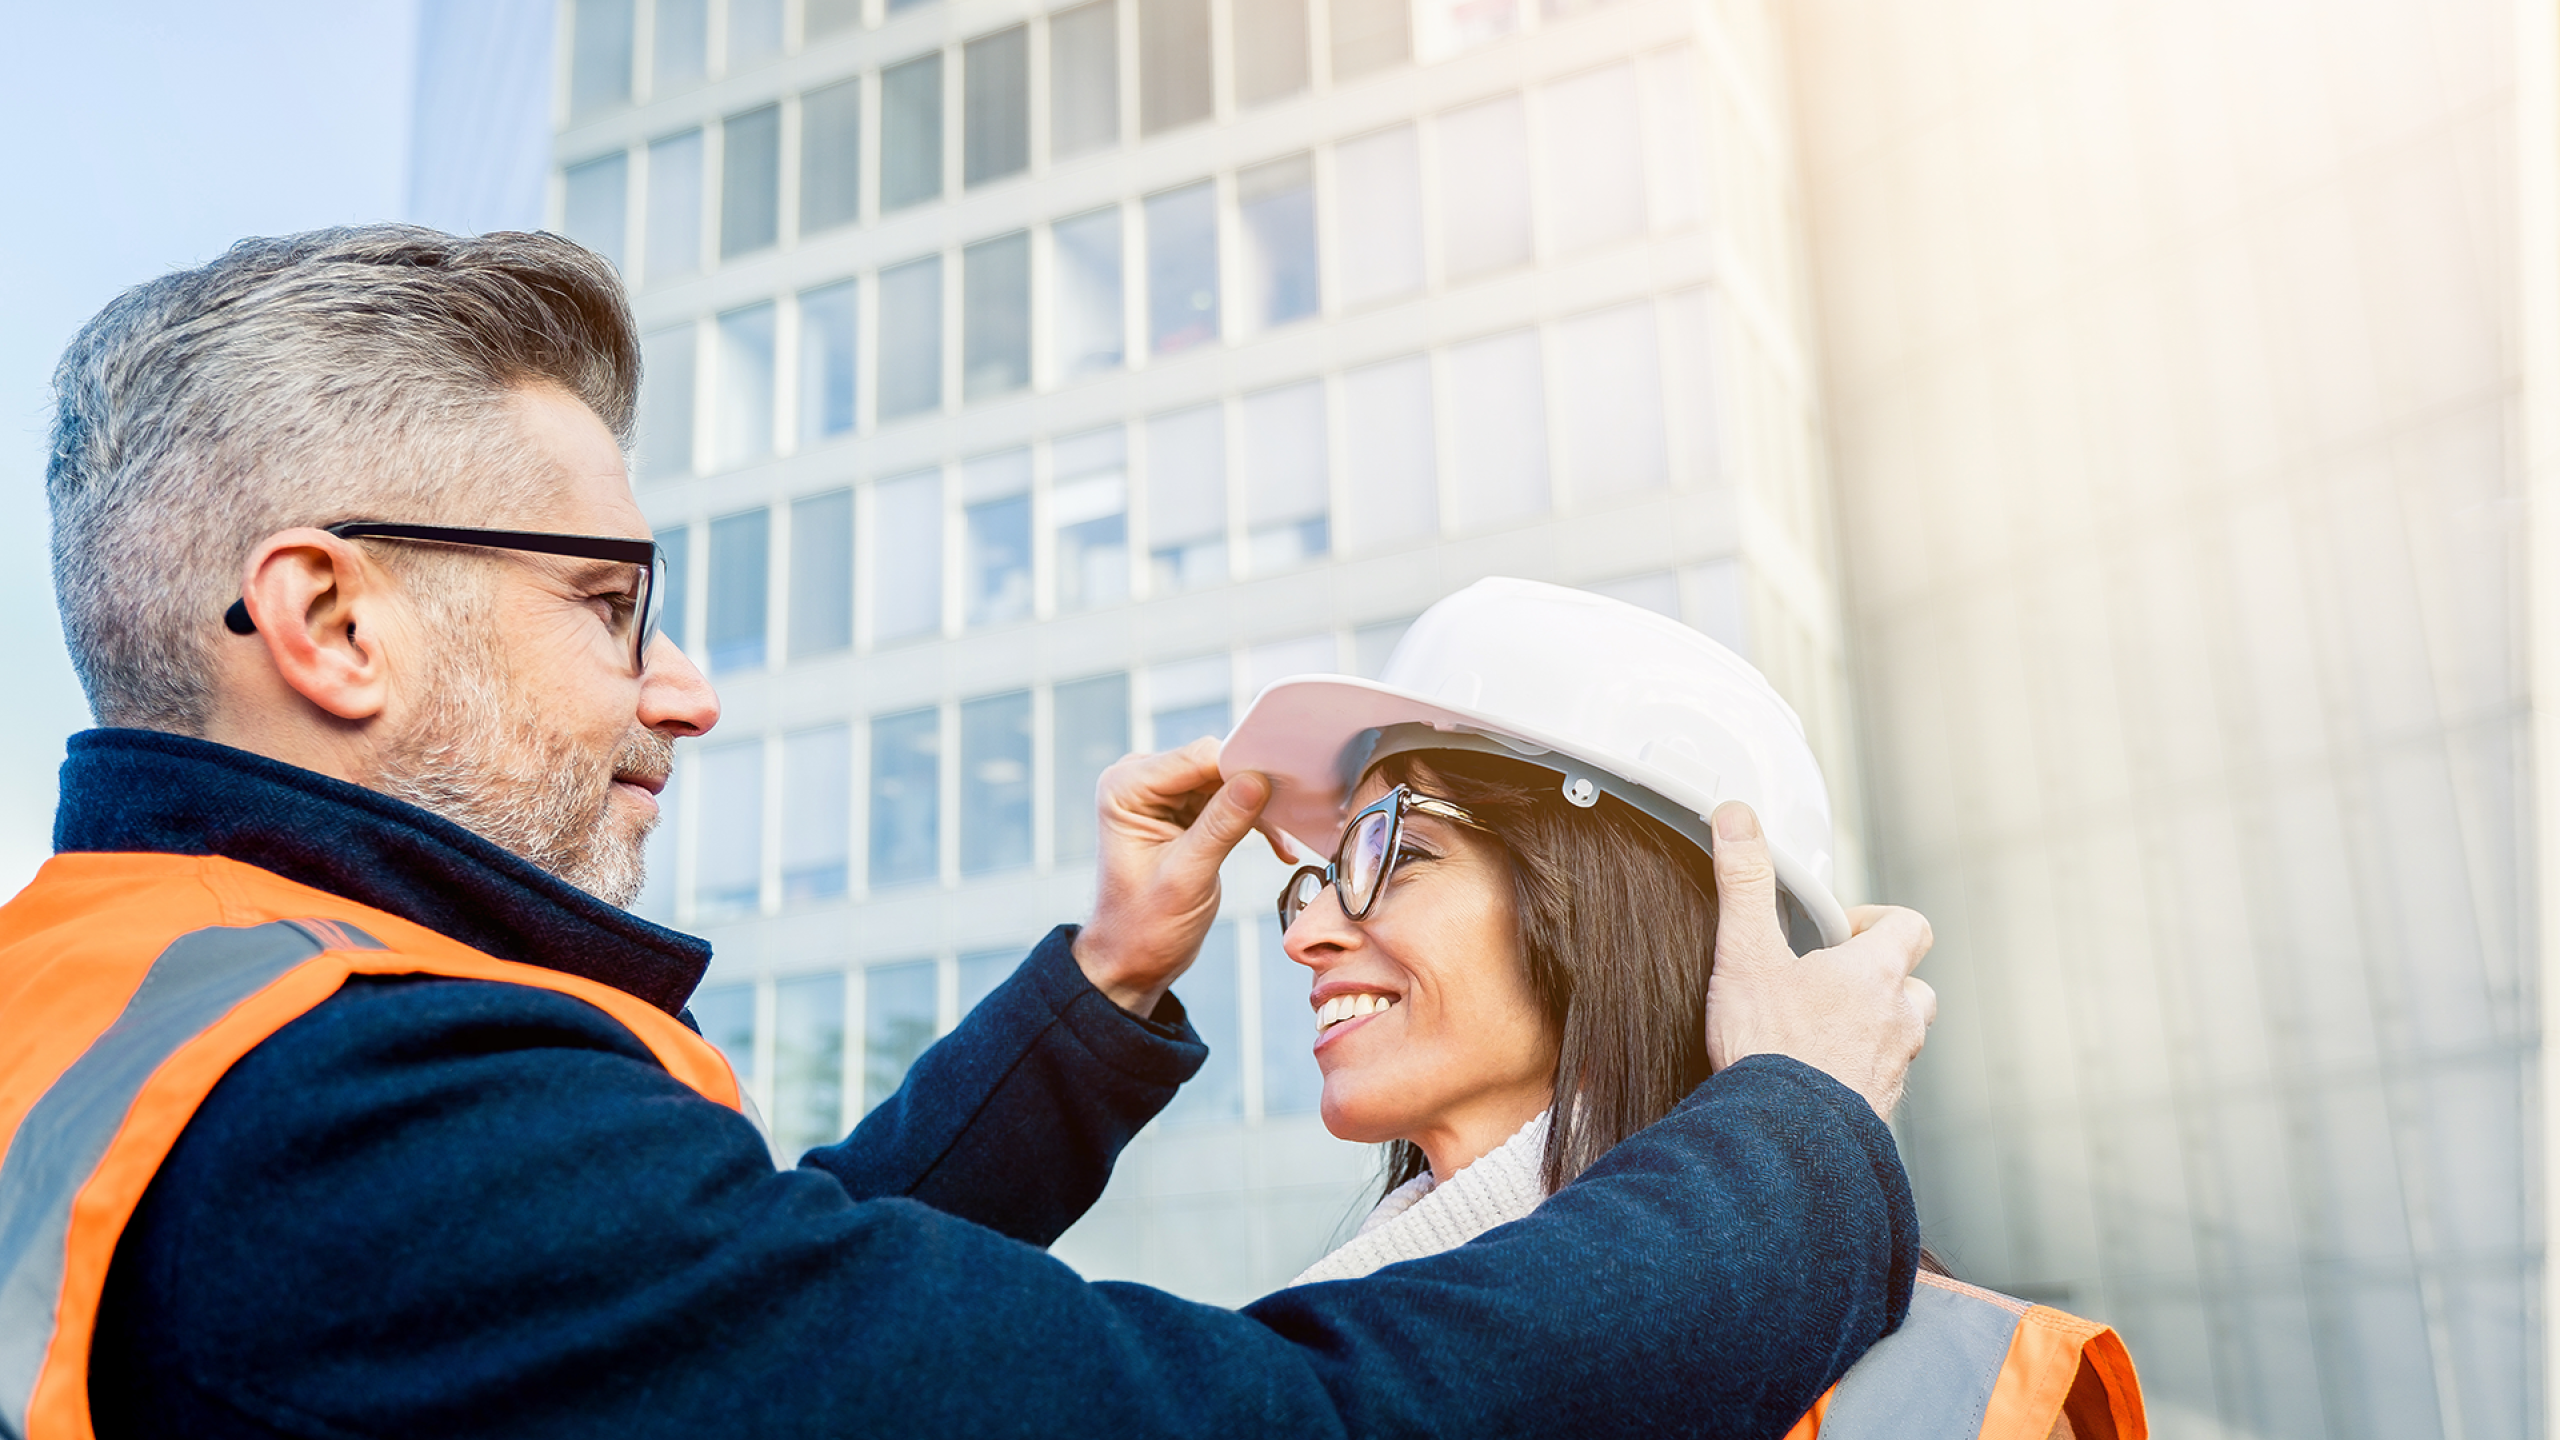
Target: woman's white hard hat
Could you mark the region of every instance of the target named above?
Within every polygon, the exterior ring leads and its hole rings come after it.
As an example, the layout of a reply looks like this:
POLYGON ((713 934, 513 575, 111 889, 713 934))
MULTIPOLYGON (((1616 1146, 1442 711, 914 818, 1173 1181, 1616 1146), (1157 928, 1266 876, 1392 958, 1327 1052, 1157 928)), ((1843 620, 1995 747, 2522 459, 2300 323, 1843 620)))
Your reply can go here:
POLYGON ((1443 599, 1414 621, 1374 682, 1335 674, 1277 680, 1258 695, 1223 745, 1221 772, 1260 771, 1275 785, 1265 819, 1310 855, 1332 854, 1357 781, 1375 761, 1403 751, 1458 748, 1510 755, 1555 772, 1565 799, 1588 806, 1604 793, 1637 807, 1712 852, 1708 815, 1725 800, 1743 800, 1757 813, 1772 854, 1792 937, 1799 951, 1848 939, 1848 921, 1832 893, 1833 835, 1827 789, 1798 717, 1755 668, 1712 638, 1655 612, 1584 591, 1512 578, 1487 578, 1443 599))

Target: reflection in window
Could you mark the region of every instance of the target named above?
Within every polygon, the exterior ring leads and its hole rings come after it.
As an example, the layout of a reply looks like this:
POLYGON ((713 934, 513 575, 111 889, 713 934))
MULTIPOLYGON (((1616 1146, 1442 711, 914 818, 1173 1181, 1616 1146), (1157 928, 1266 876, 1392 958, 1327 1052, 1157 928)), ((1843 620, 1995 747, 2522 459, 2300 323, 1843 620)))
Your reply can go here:
POLYGON ((1119 368, 1124 362, 1125 326, 1120 209, 1113 207, 1058 221, 1053 225, 1056 363, 1059 374, 1066 378, 1119 368))
POLYGON ((1428 537, 1438 529, 1437 471, 1430 369, 1426 357, 1414 356, 1347 372, 1343 378, 1345 512, 1341 519, 1344 548, 1367 549, 1428 537))
POLYGON ((1209 0, 1139 0, 1140 130, 1147 136, 1209 117, 1212 106, 1209 0))
POLYGON ((776 1156, 792 1161, 809 1149, 841 1140, 845 1129, 842 1113, 845 1041, 845 977, 838 972, 781 979, 775 986, 774 1107, 770 1120, 776 1156))
POLYGON ((1258 574, 1289 568, 1324 555, 1330 550, 1326 414, 1322 382, 1308 381, 1247 396, 1243 401, 1245 497, 1250 569, 1258 574))
POLYGON ((688 1006, 703 1037, 720 1050, 738 1080, 741 1091, 752 1094, 755 1081, 755 987, 749 983, 705 988, 695 993, 688 1006))
POLYGON ((942 505, 940 472, 931 469, 883 481, 874 487, 873 511, 871 623, 874 642, 885 643, 941 632, 942 624, 942 505))
POLYGON ((968 43, 963 52, 963 185, 974 186, 1025 171, 1029 162, 1027 28, 1019 25, 968 43))
POLYGON ((1452 525, 1464 530, 1545 514, 1550 507, 1545 409, 1537 332, 1521 330, 1450 348, 1447 362, 1453 458, 1452 525))
POLYGON ((879 310, 877 412, 882 422, 939 409, 942 402, 942 290, 941 257, 935 254, 881 271, 877 280, 879 310))
POLYGON ((1320 305, 1312 164, 1304 154, 1245 169, 1238 174, 1239 212, 1246 252, 1247 280, 1251 290, 1252 322, 1259 327, 1277 326, 1316 313, 1320 305))
POLYGON ((1532 253, 1525 120, 1521 98, 1514 94, 1449 112, 1438 121, 1442 161, 1442 227, 1447 272, 1454 279, 1525 263, 1532 253))
POLYGON ((1179 980, 1176 992, 1195 1030, 1210 1051, 1207 1061, 1191 1080, 1183 1084, 1161 1115, 1168 1127, 1241 1119, 1243 1108, 1237 930, 1236 921, 1222 921, 1211 927, 1190 970, 1179 980))
POLYGON ((799 302, 800 324, 799 423, 804 443, 852 432, 856 423, 856 321, 857 281, 847 280, 801 293, 799 302))
POLYGON ((1145 201, 1150 333, 1154 354, 1168 355, 1216 340, 1220 331, 1214 183, 1205 181, 1150 197, 1145 201))
POLYGON ((1128 496, 1124 431, 1116 426, 1058 440, 1054 445, 1050 512, 1054 536, 1055 581, 1059 611, 1068 612, 1117 602, 1128 597, 1130 574, 1126 513, 1128 496))
POLYGON ((1644 144, 1634 66, 1620 63, 1547 86, 1544 99, 1542 162, 1553 244, 1560 253, 1643 232, 1646 222, 1644 144))
POLYGON ((1308 85, 1310 55, 1308 0, 1234 0, 1232 7, 1234 82, 1238 104, 1254 105, 1300 92, 1308 85))
POLYGON ((708 29, 707 0, 656 0, 653 42, 655 91, 662 94, 680 86, 702 80, 706 73, 708 29))
POLYGON ((1149 419, 1147 426, 1147 485, 1149 542, 1157 590, 1172 591, 1219 582, 1227 578, 1226 534, 1225 434, 1223 408, 1215 403, 1149 419))
POLYGON ((1052 159, 1064 159, 1114 144, 1119 134, 1118 49, 1115 0, 1102 0, 1053 14, 1049 23, 1051 105, 1050 138, 1052 159))
POLYGON ((644 337, 642 349, 644 382, 639 401, 637 459, 643 478, 660 478, 690 474, 693 468, 696 349, 696 333, 691 324, 644 337))
POLYGON ((838 898, 847 893, 852 789, 850 730, 844 725, 833 725, 788 736, 783 743, 781 842, 781 875, 783 903, 794 904, 838 898))
POLYGON ((900 1087, 910 1066, 934 1040, 938 1027, 938 967, 931 959, 891 965, 874 965, 865 972, 865 994, 863 1106, 866 1112, 886 1100, 900 1087))
POLYGON ((874 718, 871 724, 871 764, 869 858, 870 883, 876 887, 933 880, 939 873, 939 710, 927 708, 874 718))
POLYGON ((888 13, 895 14, 928 2, 925 0, 887 0, 886 9, 888 13))
POLYGON ((763 746, 752 741, 701 750, 696 768, 698 820, 695 871, 695 906, 698 919, 710 923, 756 910, 760 897, 763 817, 763 746))
POLYGON ((1323 1077, 1311 1051, 1315 1036, 1309 994, 1311 987, 1310 971, 1288 958, 1276 915, 1262 915, 1258 920, 1263 1082, 1263 1111, 1264 1115, 1313 1114, 1319 1110, 1323 1077))
POLYGON ((565 173, 563 223, 568 237, 605 258, 619 270, 625 269, 628 163, 625 152, 617 152, 567 169, 565 173))
POLYGON ((1519 24, 1519 0, 1416 0, 1412 41, 1418 58, 1425 63, 1436 63, 1514 32, 1519 24))
POLYGON ((1232 671, 1228 655, 1220 654, 1151 667, 1148 676, 1151 695, 1152 749, 1171 750, 1205 736, 1224 736, 1231 722, 1232 671))
POLYGON ((1131 750, 1128 676, 1115 673, 1057 685, 1053 691, 1053 803, 1055 855, 1059 861, 1086 859, 1096 854, 1098 781, 1104 770, 1131 750))
POLYGON ((1388 660, 1412 623, 1410 619, 1370 624, 1356 629, 1353 634, 1355 674, 1374 680, 1380 677, 1388 660))
POLYGON ((783 48, 782 0, 729 0, 726 69, 731 75, 745 67, 778 56, 783 48))
POLYGON ((574 118, 629 101, 634 59, 634 0, 575 0, 571 57, 570 106, 574 118))
POLYGON ((1340 209, 1338 221, 1339 267, 1335 282, 1341 302, 1353 305, 1419 291, 1423 282, 1422 199, 1416 131, 1408 124, 1345 142, 1336 148, 1336 192, 1340 209))
POLYGON ((710 548, 706 652, 714 673, 764 666, 766 658, 769 528, 769 512, 762 508, 713 520, 709 530, 710 548))
POLYGON ((788 635, 789 657, 794 660, 843 651, 852 645, 853 496, 849 490, 838 490, 795 500, 791 510, 791 565, 789 583, 788 635))
POLYGON ((963 465, 964 541, 963 605, 966 623, 971 629, 1029 618, 1032 608, 1030 457, 1025 449, 975 459, 963 465))
POLYGON ((1272 684, 1291 677, 1340 673, 1338 643, 1333 633, 1321 632, 1312 635, 1255 645, 1242 656, 1243 680, 1242 693, 1253 697, 1272 684))
POLYGON ((651 143, 649 152, 647 212, 642 263, 650 284, 699 272, 702 255, 703 146, 701 131, 695 130, 651 143))
POLYGON ((1029 235, 1024 231, 969 245, 963 252, 963 395, 968 401, 1011 393, 1028 387, 1031 378, 1030 273, 1029 235))
POLYGON ((662 604, 662 633, 681 650, 692 651, 689 618, 691 551, 689 527, 679 526, 655 532, 654 537, 665 557, 665 592, 662 604))
POLYGON ((718 349, 715 376, 715 464, 722 469, 747 464, 772 454, 773 447, 775 384, 775 306, 768 302, 719 315, 716 327, 718 349))
POLYGON ((772 247, 777 242, 779 231, 780 112, 778 106, 770 105, 727 118, 723 124, 721 236, 720 254, 725 259, 772 247))
POLYGON ((1639 300, 1556 324, 1555 421, 1571 492, 1579 499, 1606 499, 1668 484, 1669 467, 1654 307, 1639 300))
POLYGON ((1409 0, 1329 0, 1331 75, 1337 84, 1404 62, 1412 56, 1409 0))
POLYGON ((803 24, 805 38, 810 41, 860 27, 863 21, 864 0, 805 0, 803 24))
POLYGON ((1011 976, 1025 956, 1022 948, 1003 948, 963 953, 958 957, 958 1014, 965 1017, 989 994, 1011 976))
POLYGON ((885 212, 940 198, 942 191, 942 57, 937 51, 882 71, 881 78, 881 210, 885 212))
POLYGON ((800 234, 811 235, 856 221, 860 205, 860 81, 858 77, 805 93, 801 101, 801 190, 799 208, 800 234))
POLYGON ((1032 858, 1031 698, 1027 690, 969 700, 961 706, 960 867, 964 875, 984 874, 1029 865, 1032 858))

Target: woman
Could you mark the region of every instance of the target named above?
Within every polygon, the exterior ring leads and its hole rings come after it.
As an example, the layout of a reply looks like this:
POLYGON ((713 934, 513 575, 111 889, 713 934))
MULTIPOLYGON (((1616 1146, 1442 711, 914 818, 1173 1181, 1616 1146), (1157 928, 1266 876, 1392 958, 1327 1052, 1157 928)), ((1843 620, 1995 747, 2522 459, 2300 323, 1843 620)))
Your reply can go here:
MULTIPOLYGON (((1221 765, 1269 774, 1276 789, 1265 819, 1299 841, 1321 835, 1332 863, 1300 868, 1279 898, 1287 954, 1310 969, 1324 1120, 1334 1135, 1387 1146, 1386 1193, 1354 1238, 1301 1275, 1298 1284, 1346 1278, 1451 1247, 1527 1213, 1622 1140, 1666 1114, 1708 1076, 1704 1007, 1718 918, 1706 815, 1724 800, 1743 799, 1760 815, 1782 892, 1782 916, 1799 951, 1846 939, 1850 923, 1828 892, 1828 799, 1798 721, 1754 670, 1704 636, 1632 606, 1525 581, 1487 580, 1442 602, 1413 625, 1378 683, 1332 678, 1285 681, 1263 694, 1230 737, 1221 765)), ((2121 1344, 2107 1328, 1936 1275, 1923 1274, 1904 1327, 1872 1349, 1793 1431, 1802 1440, 1880 1436, 2135 1440, 2146 1432, 2139 1392, 2121 1344)))

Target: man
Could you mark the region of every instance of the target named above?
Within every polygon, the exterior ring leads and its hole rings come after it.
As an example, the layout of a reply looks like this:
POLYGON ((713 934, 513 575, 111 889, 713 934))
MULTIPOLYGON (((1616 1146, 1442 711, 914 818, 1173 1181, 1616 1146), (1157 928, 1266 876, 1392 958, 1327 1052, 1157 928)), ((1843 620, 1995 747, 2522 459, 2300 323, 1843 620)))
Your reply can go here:
POLYGON ((675 739, 712 728, 717 699, 653 624, 657 577, 622 455, 637 384, 636 348, 620 284, 600 259, 550 236, 455 237, 385 226, 259 241, 125 295, 85 327, 63 360, 50 470, 56 576, 70 650, 102 727, 72 740, 52 860, 0 923, 0 1429, 28 1436, 267 1435, 1781 1433, 1907 1306, 1918 1239, 1908 1188, 1880 1118, 1934 1003, 1908 972, 1928 944, 1916 915, 1876 911, 1858 941, 1797 962, 1777 938, 1770 870, 1747 811, 1720 812, 1729 935, 1717 954, 1717 1078, 1506 1236, 1497 1266, 1476 1246, 1360 1282, 1284 1291, 1239 1314, 1077 1276, 1041 1251, 1098 1196, 1117 1152, 1205 1056, 1169 992, 1217 911, 1217 862, 1250 831, 1268 786, 1253 776, 1217 789, 1213 745, 1122 762, 1105 778, 1102 876, 1092 922, 1055 931, 851 1137, 778 1174, 719 1054, 679 1021, 708 947, 626 914, 675 739))

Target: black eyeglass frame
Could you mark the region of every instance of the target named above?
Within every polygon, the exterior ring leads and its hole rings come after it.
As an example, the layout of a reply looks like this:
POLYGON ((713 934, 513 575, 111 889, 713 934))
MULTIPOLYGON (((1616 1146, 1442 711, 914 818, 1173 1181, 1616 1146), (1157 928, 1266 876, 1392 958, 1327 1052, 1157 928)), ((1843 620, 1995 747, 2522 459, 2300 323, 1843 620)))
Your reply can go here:
MULTIPOLYGON (((647 649, 659 632, 667 566, 664 550, 655 541, 617 537, 353 520, 322 528, 337 538, 401 540, 550 555, 635 565, 639 570, 639 590, 634 603, 632 664, 635 677, 645 672, 647 649)), ((243 637, 257 631, 243 599, 236 599, 222 616, 227 629, 243 637)))
POLYGON ((1275 904, 1284 933, 1327 887, 1333 890, 1349 921, 1364 921, 1391 884, 1398 864, 1403 817, 1417 812, 1490 834, 1495 832, 1453 802, 1413 791, 1409 785, 1400 784, 1353 816, 1345 826, 1335 852, 1325 865, 1302 865, 1290 875, 1275 904), (1345 885, 1342 864, 1343 851, 1352 843, 1365 819, 1383 810, 1388 817, 1377 881, 1355 909, 1345 885), (1291 899, 1310 876, 1320 883, 1293 911, 1291 899))

